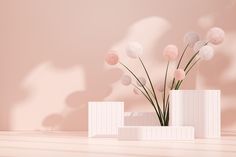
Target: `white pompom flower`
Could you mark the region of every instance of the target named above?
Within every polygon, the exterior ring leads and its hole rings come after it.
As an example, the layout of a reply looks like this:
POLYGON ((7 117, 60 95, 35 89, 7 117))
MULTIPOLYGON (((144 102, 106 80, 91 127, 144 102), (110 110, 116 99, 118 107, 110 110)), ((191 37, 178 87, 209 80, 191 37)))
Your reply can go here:
POLYGON ((126 50, 127 56, 129 56, 131 58, 136 58, 142 55, 143 53, 143 47, 140 43, 136 42, 132 42, 128 43, 128 44, 126 48, 126 50))
POLYGON ((184 42, 187 46, 187 44, 191 47, 193 47, 196 42, 199 41, 200 37, 199 37, 198 33, 194 32, 189 32, 185 34, 184 37, 184 42))
POLYGON ((214 27, 210 29, 207 33, 207 38, 209 41, 211 43, 215 45, 217 45, 223 42, 225 37, 225 33, 224 30, 218 27, 214 27))
POLYGON ((211 46, 205 45, 207 46, 202 46, 204 47, 200 48, 199 53, 200 58, 204 60, 209 60, 213 58, 214 54, 214 50, 211 46))
POLYGON ((205 41, 199 40, 201 41, 198 41, 195 43, 193 48, 194 52, 198 52, 200 49, 201 48, 206 45, 207 42, 205 41))

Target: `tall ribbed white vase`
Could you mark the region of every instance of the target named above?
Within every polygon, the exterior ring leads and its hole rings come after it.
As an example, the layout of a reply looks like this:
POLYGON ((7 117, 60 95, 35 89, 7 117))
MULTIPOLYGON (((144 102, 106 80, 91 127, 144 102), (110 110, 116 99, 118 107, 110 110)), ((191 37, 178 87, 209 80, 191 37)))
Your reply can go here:
POLYGON ((170 125, 175 126, 193 126, 195 129, 195 137, 202 138, 219 138, 221 135, 221 119, 220 94, 220 90, 173 90, 171 91, 170 92, 170 125))

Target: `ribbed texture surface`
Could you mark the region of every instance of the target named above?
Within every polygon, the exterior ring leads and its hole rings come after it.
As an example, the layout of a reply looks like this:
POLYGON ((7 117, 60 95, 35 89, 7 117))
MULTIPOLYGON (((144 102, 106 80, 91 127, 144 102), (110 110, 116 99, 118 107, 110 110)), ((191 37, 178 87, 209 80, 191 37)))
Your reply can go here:
POLYGON ((193 127, 181 126, 180 127, 176 126, 162 127, 164 126, 123 126, 125 127, 120 127, 118 133, 118 139, 121 140, 193 140, 194 138, 194 129, 193 127))
POLYGON ((89 120, 88 129, 88 136, 91 137, 116 137, 118 133, 118 127, 123 126, 124 122, 124 103, 122 102, 89 102, 88 112, 89 110, 88 117, 88 122, 89 120))
POLYGON ((158 117, 157 116, 155 112, 125 112, 124 115, 124 125, 127 126, 155 126, 159 125, 158 117))
POLYGON ((171 106, 170 115, 171 121, 170 119, 170 124, 174 126, 193 126, 195 129, 195 137, 202 138, 219 138, 220 136, 221 129, 220 106, 220 90, 172 90, 170 93, 170 102, 171 106))

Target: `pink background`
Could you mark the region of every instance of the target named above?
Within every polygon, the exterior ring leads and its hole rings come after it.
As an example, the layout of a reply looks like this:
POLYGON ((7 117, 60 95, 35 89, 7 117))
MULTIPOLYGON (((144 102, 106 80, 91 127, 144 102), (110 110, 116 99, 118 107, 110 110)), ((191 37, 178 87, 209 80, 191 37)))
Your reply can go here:
POLYGON ((214 59, 209 62, 203 62, 191 73, 191 77, 187 77, 183 89, 222 89, 222 129, 230 131, 236 130, 236 54, 236 4, 234 0, 194 0, 190 1, 184 0, 175 1, 145 0, 119 0, 115 1, 109 0, 28 0, 0 0, 0 126, 0 130, 87 130, 87 101, 120 100, 125 100, 125 111, 152 111, 151 105, 142 97, 133 95, 131 87, 123 87, 118 80, 125 70, 118 66, 114 68, 104 64, 104 57, 109 49, 119 50, 121 60, 134 69, 138 74, 142 74, 137 65, 135 60, 130 60, 125 56, 124 47, 130 41, 137 41, 143 44, 145 52, 143 58, 155 83, 162 78, 165 65, 161 52, 165 45, 171 43, 176 44, 183 50, 183 35, 188 31, 198 31, 203 39, 208 29, 213 26, 222 27, 226 33, 226 41, 220 46, 215 47, 216 53, 214 59))

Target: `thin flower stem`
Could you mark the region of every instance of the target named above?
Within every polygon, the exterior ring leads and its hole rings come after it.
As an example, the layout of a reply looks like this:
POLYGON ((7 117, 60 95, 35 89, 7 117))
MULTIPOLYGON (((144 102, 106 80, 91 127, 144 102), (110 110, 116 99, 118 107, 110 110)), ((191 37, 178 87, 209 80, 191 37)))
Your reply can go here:
MULTIPOLYGON (((197 51, 191 58, 187 64, 186 65, 184 69, 184 71, 186 71, 191 62, 192 62, 199 53, 199 51, 197 51)), ((180 83, 179 82, 181 81, 178 81, 175 88, 175 90, 177 86, 178 88, 176 89, 180 88, 178 87, 180 83)), ((204 45, 204 46, 208 45, 209 41, 207 41, 204 45)), ((183 82, 182 80, 181 84, 183 82)))
MULTIPOLYGON (((132 85, 142 93, 146 98, 147 99, 148 99, 150 103, 151 101, 149 98, 139 87, 132 83, 132 85)), ((155 108, 155 105, 154 107, 152 103, 151 103, 154 108, 159 119, 160 120, 161 118, 160 114, 159 114, 155 108)), ((161 124, 162 126, 163 124, 163 122, 160 121, 161 124)))
MULTIPOLYGON (((169 118, 169 93, 166 101, 166 102, 164 106, 165 107, 164 116, 165 121, 167 124, 168 126, 169 118)), ((189 45, 188 43, 185 47, 179 60, 176 68, 177 70, 179 68, 182 61, 183 57, 184 56, 189 45)), ((175 82, 175 78, 173 78, 170 90, 172 90, 174 86, 175 82)))
POLYGON ((186 71, 188 67, 195 58, 199 53, 199 51, 194 54, 186 65, 184 69, 184 71, 186 71))
MULTIPOLYGON (((187 75, 190 71, 200 60, 200 58, 198 58, 190 67, 186 72, 186 77, 187 75)), ((181 84, 182 84, 183 80, 182 80, 178 83, 177 88, 178 89, 179 89, 181 84)))
MULTIPOLYGON (((126 68, 135 78, 140 84, 144 90, 147 95, 149 99, 148 99, 154 108, 157 114, 158 114, 158 112, 153 101, 150 96, 148 92, 142 83, 134 73, 124 64, 120 62, 119 62, 122 66, 126 68)), ((163 121, 161 117, 161 120, 159 117, 160 124, 163 125, 163 121)), ((161 115, 162 115, 160 111, 159 113, 161 115)))
MULTIPOLYGON (((178 62, 176 69, 178 69, 179 68, 182 61, 184 55, 189 45, 190 44, 187 44, 183 51, 181 56, 178 62)), ((175 78, 173 78, 172 85, 171 84, 171 88, 172 90, 175 82, 175 78)))
POLYGON ((139 56, 139 59, 143 67, 148 78, 149 82, 151 86, 151 88, 153 92, 155 101, 156 101, 156 104, 159 111, 160 115, 162 115, 163 119, 164 122, 164 116, 159 105, 155 91, 151 80, 146 68, 143 62, 139 56))
POLYGON ((186 74, 187 75, 194 66, 199 62, 201 58, 198 58, 190 67, 187 71, 186 74))
POLYGON ((153 97, 154 98, 155 98, 155 94, 153 94, 152 90, 145 85, 143 85, 147 88, 145 89, 149 89, 148 90, 151 94, 153 97))
POLYGON ((151 100, 140 88, 133 83, 132 84, 133 86, 141 92, 142 92, 142 94, 146 97, 147 101, 148 99, 150 103, 151 100))
POLYGON ((169 105, 170 107, 169 102, 169 95, 168 98, 167 105, 168 103, 167 108, 167 113, 165 119, 166 117, 166 125, 169 125, 169 105))
MULTIPOLYGON (((192 57, 187 64, 184 69, 185 72, 186 70, 190 64, 195 58, 199 53, 199 51, 197 51, 192 57)), ((203 45, 205 46, 210 42, 207 42, 203 45)))
MULTIPOLYGON (((199 51, 195 53, 191 58, 186 65, 184 69, 184 71, 186 71, 188 67, 195 58, 199 53, 199 51)), ((175 87, 175 90, 177 90, 179 85, 181 81, 177 81, 177 83, 175 87)))
POLYGON ((168 61, 165 74, 164 87, 163 101, 163 108, 164 118, 165 116, 165 103, 166 99, 165 101, 166 97, 166 84, 168 75, 169 63, 171 62, 168 61))
MULTIPOLYGON (((119 62, 122 66, 126 68, 135 78, 140 84, 148 96, 150 100, 152 100, 148 92, 142 83, 138 78, 127 66, 120 62, 119 62)), ((152 102, 153 104, 153 101, 152 102)))

